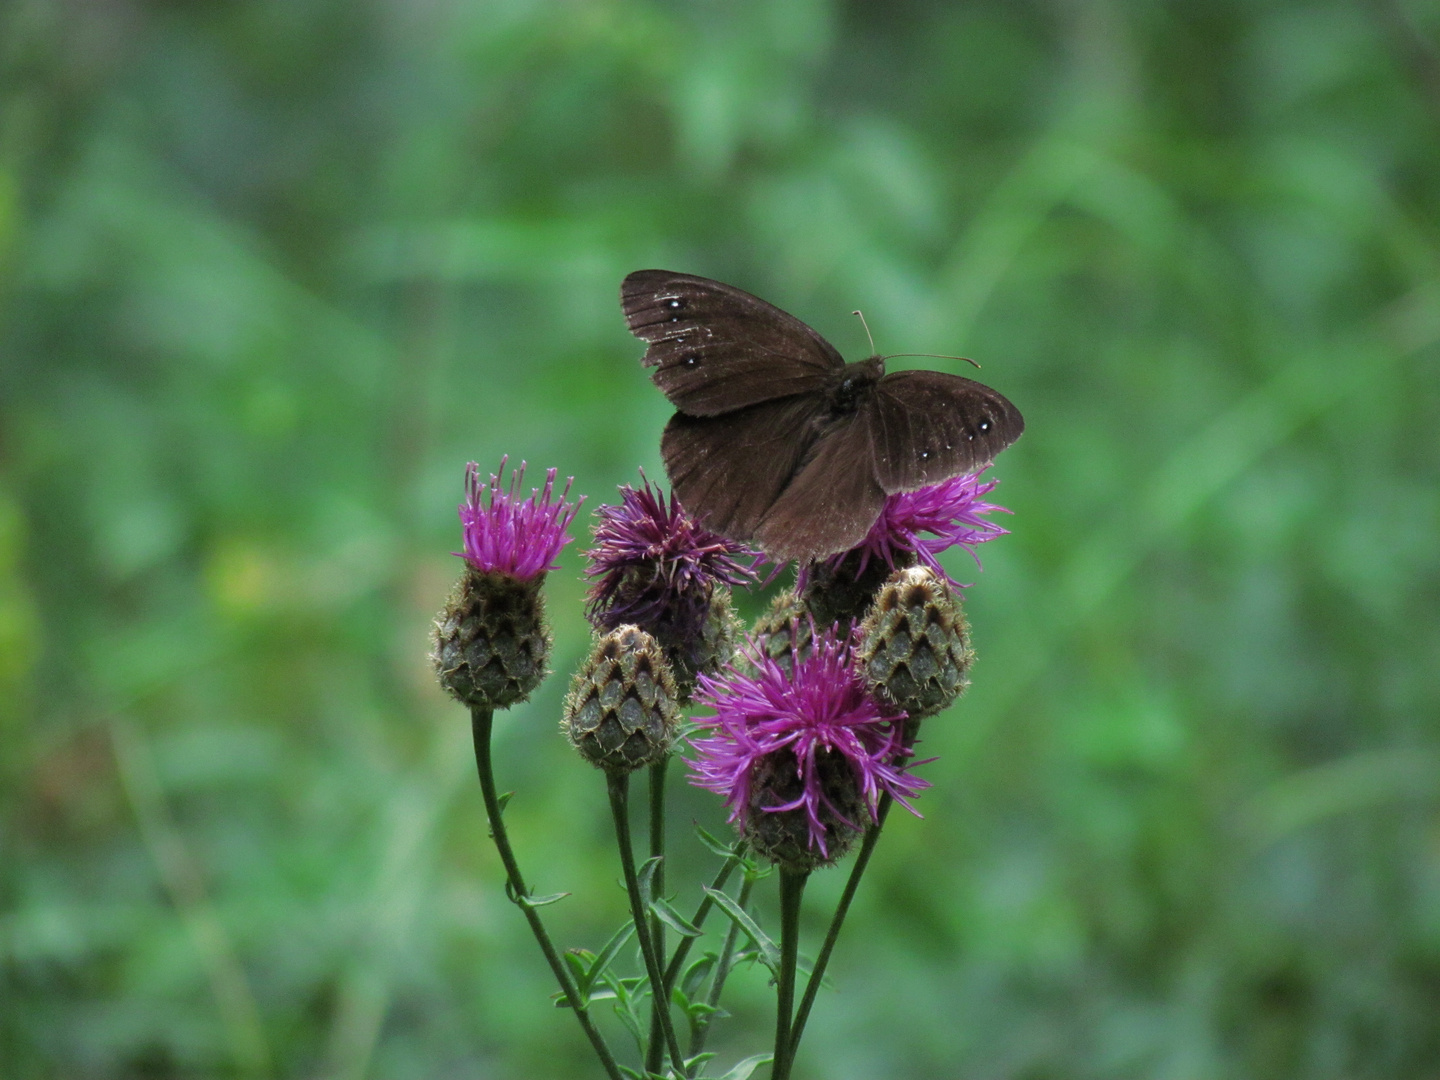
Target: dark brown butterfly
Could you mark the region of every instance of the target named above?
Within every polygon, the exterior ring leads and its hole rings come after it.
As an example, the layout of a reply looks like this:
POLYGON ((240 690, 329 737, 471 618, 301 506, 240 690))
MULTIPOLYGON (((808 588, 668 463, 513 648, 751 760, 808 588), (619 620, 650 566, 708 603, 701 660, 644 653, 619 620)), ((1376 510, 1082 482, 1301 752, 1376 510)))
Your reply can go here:
POLYGON ((883 356, 848 364, 816 330, 778 308, 733 286, 696 276, 660 270, 640 270, 625 277, 620 298, 630 331, 649 345, 642 362, 677 411, 664 430, 661 447, 666 471, 682 504, 714 530, 733 539, 756 542, 772 558, 808 560, 843 551, 860 544, 879 515, 887 494, 916 489, 982 468, 1022 434, 1021 413, 999 393, 975 381, 945 373, 912 369, 885 375, 883 356))

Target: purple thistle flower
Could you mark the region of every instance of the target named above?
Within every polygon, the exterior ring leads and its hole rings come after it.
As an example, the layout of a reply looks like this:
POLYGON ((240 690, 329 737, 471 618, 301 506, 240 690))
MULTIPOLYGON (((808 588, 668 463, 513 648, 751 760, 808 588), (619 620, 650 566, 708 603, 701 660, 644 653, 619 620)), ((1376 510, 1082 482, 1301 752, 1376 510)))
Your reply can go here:
POLYGON ((754 814, 803 810, 808 830, 808 847, 828 859, 837 823, 857 832, 865 825, 846 816, 861 809, 873 821, 880 795, 884 791, 916 814, 909 801, 930 784, 905 772, 904 712, 877 700, 866 687, 855 666, 849 644, 827 631, 815 631, 812 649, 796 656, 789 673, 751 641, 744 650, 748 671, 731 666, 723 677, 700 676, 695 700, 714 709, 715 716, 696 720, 712 734, 692 741, 691 783, 721 795, 730 810, 730 820, 744 830, 754 814), (765 806, 774 787, 800 792, 788 801, 765 806), (838 776, 844 781, 841 792, 832 781, 838 776))
POLYGON ((599 630, 610 631, 624 624, 634 624, 656 635, 670 627, 684 634, 696 632, 707 616, 714 585, 743 585, 754 578, 752 571, 740 560, 755 557, 756 553, 701 526, 680 504, 672 491, 667 502, 663 491, 642 475, 642 487, 620 486, 621 504, 600 506, 594 547, 586 553, 591 563, 585 574, 594 580, 586 615, 599 630))
MULTIPOLYGON (((984 518, 985 513, 1010 511, 983 498, 999 484, 995 479, 981 483, 982 471, 957 477, 913 491, 888 495, 880 514, 864 540, 851 551, 838 553, 823 562, 834 570, 854 551, 861 555, 853 576, 860 577, 872 559, 881 560, 894 570, 907 554, 956 587, 965 587, 946 572, 935 556, 956 545, 964 548, 980 563, 975 548, 982 543, 1007 534, 1008 530, 984 518)), ((803 591, 809 579, 808 567, 802 567, 796 589, 803 591)))
POLYGON ((513 471, 508 491, 501 488, 501 480, 508 458, 507 454, 487 485, 479 481, 478 465, 472 461, 466 467, 466 499, 458 509, 464 532, 464 552, 459 553, 473 568, 484 573, 499 573, 524 582, 557 567, 554 561, 560 549, 572 540, 565 532, 584 501, 584 496, 574 503, 567 501, 573 477, 556 499, 554 492, 557 469, 548 469, 544 489, 532 489, 531 497, 521 500, 516 496, 527 464, 513 471))

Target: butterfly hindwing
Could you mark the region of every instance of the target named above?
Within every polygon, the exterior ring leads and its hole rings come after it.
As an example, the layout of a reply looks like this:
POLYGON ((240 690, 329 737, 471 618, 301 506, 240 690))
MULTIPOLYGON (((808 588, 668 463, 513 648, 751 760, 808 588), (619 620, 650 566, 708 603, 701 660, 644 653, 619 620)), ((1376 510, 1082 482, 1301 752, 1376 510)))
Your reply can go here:
POLYGON ((845 363, 836 350, 809 326, 778 308, 738 288, 700 277, 660 270, 640 270, 626 276, 621 288, 622 306, 630 331, 649 345, 641 363, 655 369, 651 378, 680 411, 696 417, 714 416, 778 398, 822 391, 833 372, 845 363))
POLYGON ((868 431, 875 476, 886 493, 909 491, 981 469, 1020 436, 1025 424, 1018 410, 1002 395, 979 382, 942 372, 915 370, 892 373, 879 380, 860 412, 868 431))
POLYGON ((872 464, 868 428, 859 414, 840 419, 822 434, 797 473, 762 518, 755 533, 762 549, 773 559, 803 561, 850 549, 862 542, 881 511, 886 494, 878 480, 872 464))
POLYGON ((824 399, 811 395, 800 395, 757 404, 717 417, 694 417, 676 412, 662 435, 661 449, 666 471, 682 505, 702 519, 709 528, 739 541, 753 538, 761 520, 785 489, 815 440, 817 419, 824 409, 824 399))

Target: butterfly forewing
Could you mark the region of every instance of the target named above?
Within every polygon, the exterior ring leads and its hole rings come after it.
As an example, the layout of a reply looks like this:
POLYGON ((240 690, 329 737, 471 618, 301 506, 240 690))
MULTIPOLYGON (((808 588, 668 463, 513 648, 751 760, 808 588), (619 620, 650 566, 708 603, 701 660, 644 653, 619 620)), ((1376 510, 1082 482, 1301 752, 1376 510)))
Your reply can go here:
POLYGON ((630 331, 649 344, 642 363, 656 369, 651 378, 679 410, 695 417, 714 416, 773 399, 823 390, 831 373, 845 363, 833 347, 806 324, 761 299, 729 285, 699 277, 660 270, 640 270, 627 276, 621 287, 622 306, 630 331))
POLYGON ((755 405, 717 417, 693 417, 676 412, 664 431, 661 446, 666 471, 682 504, 714 530, 737 540, 752 540, 762 518, 786 488, 816 437, 818 417, 824 412, 824 399, 811 395, 799 395, 755 405))
POLYGON ((869 438, 875 476, 887 494, 912 490, 981 469, 1020 436, 1025 425, 1019 411, 1001 394, 978 382, 943 372, 917 370, 892 373, 879 381, 872 396, 860 407, 869 438))

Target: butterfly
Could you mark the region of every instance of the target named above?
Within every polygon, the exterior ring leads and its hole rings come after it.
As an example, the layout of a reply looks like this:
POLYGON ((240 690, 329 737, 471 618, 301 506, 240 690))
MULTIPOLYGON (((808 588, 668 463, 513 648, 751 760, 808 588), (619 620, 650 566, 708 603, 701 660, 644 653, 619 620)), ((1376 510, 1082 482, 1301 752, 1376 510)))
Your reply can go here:
POLYGON ((1002 395, 979 382, 942 372, 914 369, 886 374, 882 355, 848 363, 818 332, 790 314, 734 286, 693 275, 650 269, 628 274, 621 287, 621 304, 630 331, 648 345, 641 362, 677 411, 663 432, 661 450, 666 472, 682 505, 716 533, 754 543, 775 560, 815 560, 859 545, 878 517, 888 494, 914 490, 983 468, 1021 435, 1025 424, 1019 410, 1002 395))

